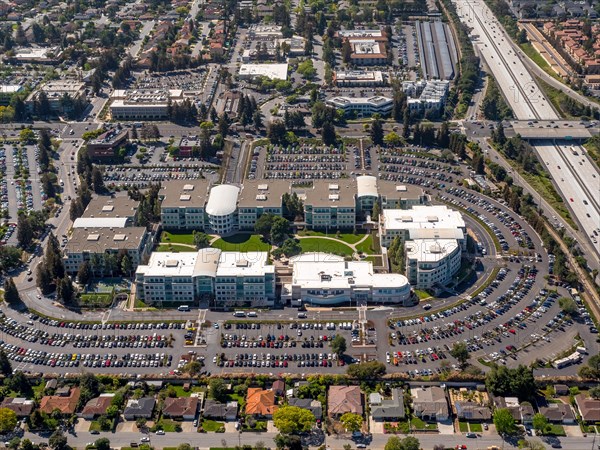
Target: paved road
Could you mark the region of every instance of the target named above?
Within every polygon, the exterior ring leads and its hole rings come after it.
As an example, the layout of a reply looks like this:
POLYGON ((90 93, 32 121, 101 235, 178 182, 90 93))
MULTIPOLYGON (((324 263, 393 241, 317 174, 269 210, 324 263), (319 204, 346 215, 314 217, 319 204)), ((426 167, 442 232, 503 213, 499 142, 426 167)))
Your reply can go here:
MULTIPOLYGON (((261 441, 267 446, 274 447, 274 438, 277 433, 245 433, 185 433, 158 435, 150 434, 150 444, 157 448, 172 447, 182 443, 188 443, 193 447, 204 449, 211 447, 234 447, 241 443, 253 445, 261 441)), ((493 445, 504 448, 517 448, 509 442, 503 442, 500 437, 492 435, 474 439, 467 439, 460 434, 454 435, 435 435, 414 434, 419 440, 423 449, 430 450, 436 445, 441 444, 448 448, 452 448, 460 444, 465 444, 470 448, 478 448, 483 449, 493 445)), ((86 432, 81 432, 76 435, 67 435, 69 446, 81 448, 101 437, 107 437, 111 443, 111 447, 129 447, 131 442, 139 442, 144 435, 138 432, 103 433, 99 435, 92 435, 86 432)), ((566 450, 576 450, 591 449, 594 439, 591 435, 585 438, 579 437, 560 438, 561 446, 566 450)), ((325 445, 333 450, 341 450, 345 444, 357 445, 347 438, 334 436, 326 436, 325 445)), ((367 447, 373 449, 383 449, 390 436, 381 434, 374 434, 372 441, 367 447)), ((47 437, 41 437, 32 433, 25 433, 25 437, 36 443, 43 441, 47 442, 47 437)), ((529 440, 540 441, 535 436, 529 440)))

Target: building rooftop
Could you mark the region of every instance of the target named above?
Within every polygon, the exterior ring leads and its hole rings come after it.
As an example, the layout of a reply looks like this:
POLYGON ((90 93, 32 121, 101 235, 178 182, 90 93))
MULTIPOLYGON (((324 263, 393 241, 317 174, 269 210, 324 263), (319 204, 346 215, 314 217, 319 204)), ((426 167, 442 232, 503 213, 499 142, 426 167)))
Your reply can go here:
POLYGON ((128 219, 125 217, 83 217, 75 220, 73 224, 73 228, 122 228, 126 227, 128 219))
POLYGON ((153 252, 151 255, 147 265, 139 265, 135 273, 145 276, 166 277, 174 277, 178 276, 187 277, 201 276, 216 277, 218 265, 221 254, 221 250, 213 248, 205 248, 198 251, 182 252, 173 253, 167 252, 153 252))
POLYGON ((303 254, 290 258, 290 263, 293 267, 292 283, 303 288, 341 288, 356 288, 365 286, 381 288, 399 288, 408 285, 408 281, 405 276, 393 273, 385 274, 375 274, 373 268, 373 264, 368 261, 345 261, 343 257, 326 253, 303 253, 303 254))
POLYGON ((384 37, 384 33, 379 29, 372 29, 370 30, 341 30, 337 32, 338 36, 342 38, 356 39, 361 38, 380 38, 384 37))
POLYGON ((146 234, 146 227, 129 227, 127 228, 78 228, 74 229, 65 249, 66 253, 103 253, 108 250, 133 250, 138 249, 146 234))
POLYGON ((210 191, 206 205, 206 213, 212 216, 225 216, 231 214, 236 211, 238 198, 240 192, 240 188, 233 185, 224 184, 214 186, 210 191))
POLYGON ((196 179, 194 180, 172 180, 162 183, 161 189, 158 196, 162 198, 161 208, 195 207, 203 208, 207 202, 210 183, 207 179, 196 179))
POLYGON ((364 175, 356 177, 357 187, 357 197, 359 198, 367 196, 376 197, 378 196, 377 179, 375 176, 367 175, 364 175))
POLYGON ((128 134, 128 130, 124 129, 113 128, 105 132, 100 135, 95 139, 91 140, 87 145, 103 145, 112 144, 123 140, 127 138, 128 134))
POLYGON ((82 218, 133 218, 137 211, 140 202, 132 199, 127 196, 121 195, 123 196, 98 196, 93 198, 88 205, 83 213, 82 218))
POLYGON ((271 79, 287 80, 288 70, 288 63, 282 64, 241 64, 239 71, 239 75, 243 77, 251 77, 264 76, 271 79))
POLYGON ((459 246, 456 239, 414 239, 405 243, 406 253, 408 259, 416 259, 420 262, 438 262, 456 250, 459 246))
POLYGON ((383 82, 383 75, 381 71, 335 71, 335 79, 338 81, 350 81, 359 80, 364 81, 383 82))
POLYGON ((305 205, 311 205, 314 207, 355 207, 356 181, 352 179, 339 179, 337 180, 317 180, 313 181, 313 186, 309 187, 302 191, 298 189, 296 190, 299 196, 304 196, 305 200, 305 205))
POLYGON ((393 100, 389 98, 381 96, 365 97, 350 97, 338 96, 327 100, 327 103, 336 107, 343 108, 352 105, 367 105, 375 107, 383 106, 387 104, 391 104, 393 100))
POLYGON ((379 194, 380 196, 392 199, 412 199, 421 197, 425 195, 424 191, 421 187, 413 185, 403 185, 395 182, 384 180, 378 180, 377 185, 379 194))
POLYGON ((448 208, 444 205, 427 206, 421 205, 417 205, 408 210, 388 209, 383 209, 383 225, 385 229, 405 229, 436 228, 440 229, 449 228, 465 228, 465 223, 461 214, 457 211, 448 208))
POLYGON ((246 181, 240 193, 238 204, 239 207, 280 207, 282 204, 282 195, 290 192, 290 183, 284 180, 269 180, 262 182, 254 182, 246 181))
POLYGON ((268 252, 257 252, 249 251, 247 252, 222 252, 220 256, 216 273, 217 277, 234 276, 262 276, 267 273, 275 273, 275 267, 272 265, 268 265, 268 252))

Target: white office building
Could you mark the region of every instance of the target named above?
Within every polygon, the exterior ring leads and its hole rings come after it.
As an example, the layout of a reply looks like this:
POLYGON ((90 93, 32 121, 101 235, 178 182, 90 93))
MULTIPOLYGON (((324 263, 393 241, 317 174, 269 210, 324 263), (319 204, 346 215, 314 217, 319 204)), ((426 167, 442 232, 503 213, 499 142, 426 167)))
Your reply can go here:
POLYGON ((384 209, 380 221, 379 233, 382 247, 388 248, 397 237, 404 244, 406 258, 405 265, 407 277, 412 286, 421 289, 426 289, 448 284, 456 272, 460 269, 462 252, 466 247, 466 226, 461 214, 457 211, 447 208, 444 204, 434 206, 414 206, 409 210, 384 209))
POLYGON ((345 97, 339 96, 326 100, 326 105, 343 110, 346 115, 356 114, 358 117, 369 116, 377 113, 383 116, 387 116, 391 113, 393 105, 393 99, 381 96, 377 96, 362 98, 345 97))
POLYGON ((282 301, 290 302, 292 306, 299 306, 303 303, 310 305, 330 306, 344 304, 358 305, 363 304, 398 304, 408 306, 411 302, 410 284, 404 275, 389 273, 375 273, 371 262, 365 261, 347 261, 342 257, 326 253, 305 253, 289 259, 292 267, 292 283, 284 284, 281 295, 282 301))
POLYGON ((216 185, 210 191, 206 206, 207 228, 210 232, 221 235, 225 235, 236 231, 238 227, 237 218, 237 204, 240 188, 233 185, 216 185))
POLYGON ((275 298, 275 267, 268 263, 268 252, 226 252, 213 248, 206 248, 195 252, 180 252, 176 253, 154 252, 147 265, 138 266, 136 273, 136 296, 147 304, 176 303, 191 303, 199 299, 210 299, 212 306, 221 309, 240 307, 264 307, 273 306, 275 298))

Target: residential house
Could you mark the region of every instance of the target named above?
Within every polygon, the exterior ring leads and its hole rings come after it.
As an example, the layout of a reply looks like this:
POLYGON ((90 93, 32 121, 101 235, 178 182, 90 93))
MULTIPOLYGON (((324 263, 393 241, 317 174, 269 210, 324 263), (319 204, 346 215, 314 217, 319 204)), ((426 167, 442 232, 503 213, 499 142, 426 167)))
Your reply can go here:
POLYGON ((554 387, 555 394, 556 396, 560 396, 569 395, 570 391, 568 386, 564 384, 555 384, 554 387))
POLYGON ((363 395, 359 386, 330 386, 328 393, 328 416, 334 418, 338 418, 346 413, 350 413, 357 414, 362 416, 364 411, 363 400, 363 395))
POLYGON ((490 420, 492 416, 490 408, 484 405, 479 404, 475 402, 467 401, 456 401, 454 404, 456 411, 457 416, 459 420, 476 421, 486 421, 490 420))
POLYGON ((155 407, 156 401, 153 397, 145 397, 138 399, 130 399, 125 407, 123 415, 126 420, 135 420, 139 418, 143 418, 147 419, 151 418, 155 407))
POLYGON ((272 391, 273 390, 276 396, 283 396, 285 392, 285 382, 282 380, 277 380, 273 383, 272 387, 272 391))
POLYGON ((445 391, 442 387, 432 386, 433 387, 411 389, 411 394, 413 401, 413 409, 416 416, 425 421, 444 421, 449 419, 449 409, 445 391))
POLYGON ((204 418, 218 420, 233 421, 237 419, 238 411, 238 402, 234 401, 223 403, 213 400, 208 399, 205 404, 203 412, 202 414, 204 418))
POLYGON ((249 388, 247 392, 246 403, 246 414, 261 417, 270 418, 277 409, 275 397, 275 393, 272 389, 266 390, 259 388, 249 388))
POLYGON ((111 405, 114 394, 107 393, 109 394, 102 394, 98 397, 92 399, 87 402, 83 409, 79 414, 79 418, 80 417, 87 420, 92 420, 100 416, 105 414, 109 406, 111 405))
POLYGON ((532 423, 533 417, 535 413, 532 406, 527 403, 521 405, 516 397, 494 397, 494 404, 496 408, 504 408, 508 409, 511 413, 515 421, 520 422, 524 424, 528 424, 532 423))
POLYGON ((65 396, 65 391, 63 390, 60 395, 45 396, 41 398, 39 410, 42 412, 49 414, 56 410, 60 411, 60 414, 69 415, 74 413, 79 401, 80 393, 79 387, 69 388, 65 396))
POLYGON ((199 398, 196 396, 191 396, 189 397, 185 397, 173 398, 169 397, 165 399, 162 411, 164 417, 175 419, 194 420, 198 412, 199 402, 199 398))
POLYGON ((321 420, 323 414, 322 405, 320 401, 307 398, 301 399, 296 397, 292 397, 288 399, 288 406, 294 406, 311 411, 314 415, 317 420, 321 420))
POLYGON ((539 407, 539 412, 547 418, 549 422, 553 423, 566 424, 572 424, 576 423, 576 418, 571 408, 568 404, 562 403, 550 403, 546 406, 539 407))
POLYGON ((584 422, 591 423, 600 421, 600 400, 587 397, 583 394, 579 394, 575 397, 575 401, 580 413, 581 417, 584 422))
POLYGON ((398 388, 393 388, 391 399, 384 399, 382 395, 378 393, 373 393, 369 395, 369 401, 371 416, 375 421, 395 421, 403 419, 405 416, 405 410, 403 398, 403 391, 398 388))
POLYGON ((21 418, 28 417, 32 413, 34 406, 33 400, 29 400, 21 397, 17 398, 7 397, 2 402, 0 405, 0 408, 5 408, 9 409, 14 412, 19 419, 21 418))

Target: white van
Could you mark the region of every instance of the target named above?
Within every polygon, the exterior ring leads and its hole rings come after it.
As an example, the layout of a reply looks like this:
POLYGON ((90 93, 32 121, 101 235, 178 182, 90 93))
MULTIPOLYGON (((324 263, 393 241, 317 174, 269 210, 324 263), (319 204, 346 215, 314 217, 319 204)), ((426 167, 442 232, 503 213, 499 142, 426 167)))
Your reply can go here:
POLYGON ((257 313, 253 311, 251 311, 247 313, 247 317, 257 317, 257 313))
POLYGON ((247 314, 243 311, 235 311, 233 314, 233 316, 238 317, 245 317, 246 315, 247 314))
POLYGON ((178 311, 185 312, 186 312, 190 311, 190 307, 187 305, 182 305, 178 307, 178 311))

